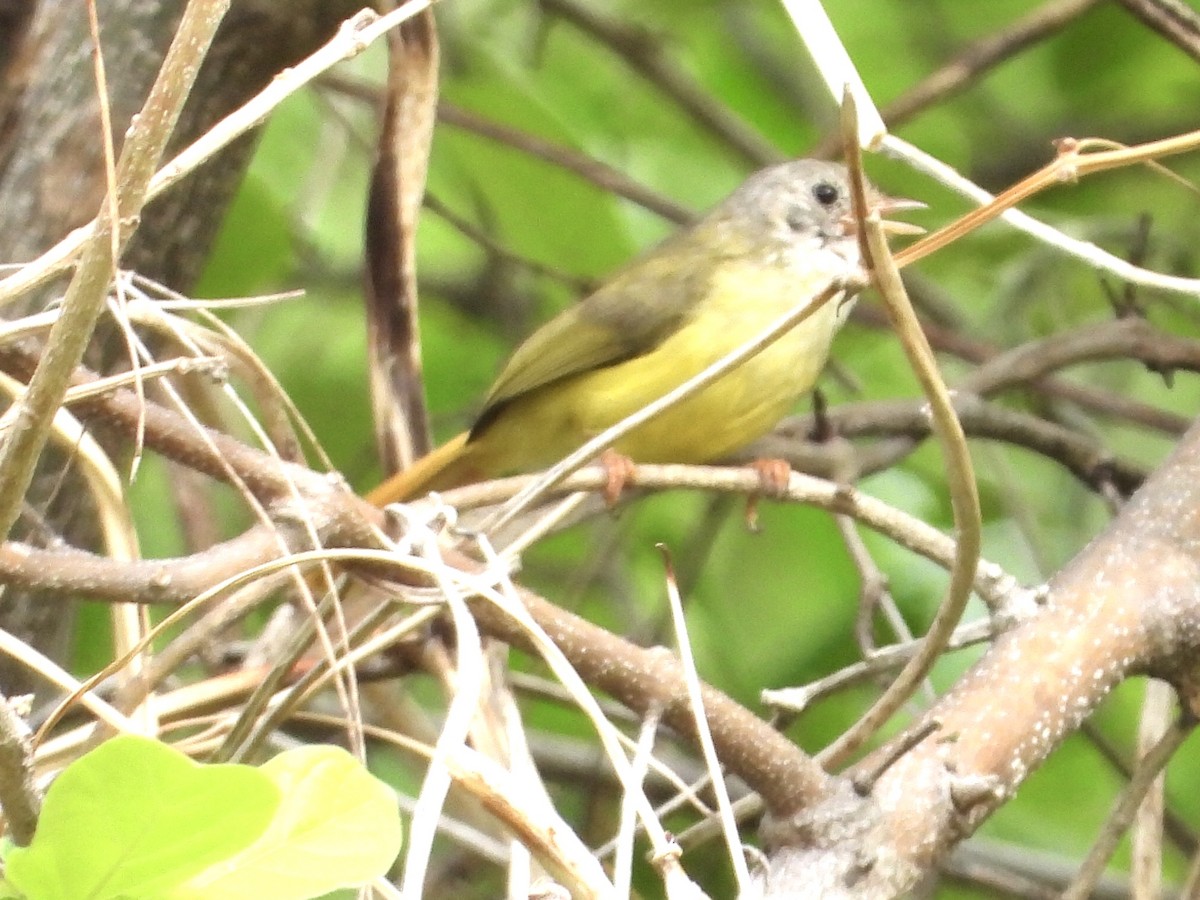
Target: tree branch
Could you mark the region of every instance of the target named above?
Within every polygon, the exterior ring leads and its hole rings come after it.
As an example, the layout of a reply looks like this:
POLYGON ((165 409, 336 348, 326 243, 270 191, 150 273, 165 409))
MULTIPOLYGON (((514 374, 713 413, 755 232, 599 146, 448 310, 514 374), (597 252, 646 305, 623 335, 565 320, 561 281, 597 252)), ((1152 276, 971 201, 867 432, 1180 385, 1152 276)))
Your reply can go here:
MULTIPOLYGON (((1194 715, 1198 705, 1196 661, 1200 647, 1200 429, 1198 422, 1107 529, 1051 581, 1046 602, 1039 612, 1000 637, 978 663, 914 725, 938 720, 942 729, 895 762, 879 780, 872 796, 879 818, 868 833, 857 831, 833 850, 812 844, 807 823, 826 814, 818 809, 773 825, 766 832, 775 848, 770 883, 787 883, 785 874, 829 872, 830 882, 854 872, 862 895, 893 895, 907 889, 1006 800, 1119 682, 1134 675, 1151 674, 1177 686, 1194 715)), ((874 755, 859 764, 868 772, 874 765, 874 755)))

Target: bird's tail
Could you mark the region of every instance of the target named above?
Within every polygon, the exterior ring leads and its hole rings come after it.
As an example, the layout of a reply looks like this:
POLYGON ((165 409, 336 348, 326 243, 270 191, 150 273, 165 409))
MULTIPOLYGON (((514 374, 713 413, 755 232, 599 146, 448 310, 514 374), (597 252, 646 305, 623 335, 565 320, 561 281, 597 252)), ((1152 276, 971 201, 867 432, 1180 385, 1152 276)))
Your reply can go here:
POLYGON ((467 484, 479 479, 482 473, 477 472, 467 451, 468 433, 463 432, 416 461, 408 468, 391 476, 368 493, 366 499, 374 505, 381 508, 389 504, 411 500, 432 490, 445 490, 467 484))

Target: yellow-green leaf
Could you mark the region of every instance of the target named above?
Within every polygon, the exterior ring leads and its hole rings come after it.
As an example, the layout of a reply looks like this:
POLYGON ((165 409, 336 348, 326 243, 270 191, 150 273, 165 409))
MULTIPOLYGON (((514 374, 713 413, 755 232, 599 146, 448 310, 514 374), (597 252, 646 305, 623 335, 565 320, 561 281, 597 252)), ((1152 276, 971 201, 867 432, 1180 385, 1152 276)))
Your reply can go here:
POLYGON ((284 798, 269 829, 257 842, 236 857, 214 865, 167 895, 172 900, 305 900, 345 886, 361 884, 386 873, 401 847, 401 829, 397 803, 392 790, 369 774, 361 764, 342 749, 330 746, 313 746, 285 752, 264 765, 261 771, 275 782, 284 798))

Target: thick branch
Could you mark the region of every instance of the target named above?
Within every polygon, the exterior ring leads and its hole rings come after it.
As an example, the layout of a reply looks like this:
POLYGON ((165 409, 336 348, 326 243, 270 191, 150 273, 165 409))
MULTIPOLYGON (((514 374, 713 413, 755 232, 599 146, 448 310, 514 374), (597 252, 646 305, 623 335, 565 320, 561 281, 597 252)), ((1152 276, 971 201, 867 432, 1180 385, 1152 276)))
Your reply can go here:
MULTIPOLYGON (((1112 524, 1051 581, 1044 610, 999 638, 985 656, 915 726, 937 719, 942 729, 898 760, 879 780, 872 795, 881 815, 879 828, 863 840, 847 841, 832 862, 826 849, 813 848, 801 822, 775 822, 769 833, 779 849, 773 858, 776 884, 780 872, 868 872, 856 889, 864 896, 893 895, 907 889, 1006 800, 1119 682, 1133 675, 1152 674, 1177 685, 1196 712, 1196 660, 1200 651, 1200 425, 1192 427, 1171 456, 1129 502, 1112 524)), ((825 896, 833 881, 814 887, 812 896, 825 896)), ((868 757, 861 766, 869 771, 874 761, 868 757)))

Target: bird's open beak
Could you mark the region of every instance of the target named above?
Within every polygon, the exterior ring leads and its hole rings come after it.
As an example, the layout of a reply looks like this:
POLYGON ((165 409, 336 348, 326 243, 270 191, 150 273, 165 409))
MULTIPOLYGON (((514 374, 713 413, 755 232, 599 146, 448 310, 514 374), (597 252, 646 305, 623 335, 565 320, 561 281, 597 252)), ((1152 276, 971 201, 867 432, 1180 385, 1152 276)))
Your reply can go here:
POLYGON ((882 220, 882 228, 888 234, 911 235, 925 234, 926 229, 915 224, 889 219, 892 214, 928 208, 926 203, 909 199, 881 196, 875 200, 872 205, 874 210, 878 211, 882 220))
MULTIPOLYGON (((867 199, 869 210, 878 212, 884 232, 888 234, 913 235, 923 234, 927 231, 923 227, 910 223, 888 219, 889 214, 899 213, 928 208, 925 203, 914 200, 886 196, 869 189, 867 199)), ((857 225, 853 213, 849 213, 840 221, 846 235, 853 235, 857 230, 857 225)))

